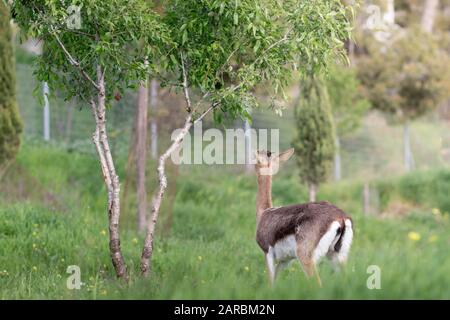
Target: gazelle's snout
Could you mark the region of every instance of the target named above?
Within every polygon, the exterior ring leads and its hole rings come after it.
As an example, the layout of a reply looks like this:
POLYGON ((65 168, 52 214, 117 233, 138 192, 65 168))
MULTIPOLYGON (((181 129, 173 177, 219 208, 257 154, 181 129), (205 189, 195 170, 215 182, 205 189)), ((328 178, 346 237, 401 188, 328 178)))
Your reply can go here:
POLYGON ((268 165, 269 165, 272 159, 272 152, 270 151, 263 150, 260 150, 256 151, 256 164, 261 166, 268 165))
POLYGON ((271 171, 272 161, 272 152, 270 151, 263 150, 259 150, 255 152, 256 161, 255 166, 255 170, 257 175, 270 175, 271 171))

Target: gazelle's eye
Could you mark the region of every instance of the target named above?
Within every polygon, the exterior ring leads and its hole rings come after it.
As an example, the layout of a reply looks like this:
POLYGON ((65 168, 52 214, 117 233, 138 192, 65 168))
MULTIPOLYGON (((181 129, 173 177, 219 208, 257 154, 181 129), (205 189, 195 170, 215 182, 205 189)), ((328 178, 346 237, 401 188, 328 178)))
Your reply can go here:
POLYGON ((270 158, 272 154, 272 152, 271 151, 267 151, 267 157, 269 157, 270 158))

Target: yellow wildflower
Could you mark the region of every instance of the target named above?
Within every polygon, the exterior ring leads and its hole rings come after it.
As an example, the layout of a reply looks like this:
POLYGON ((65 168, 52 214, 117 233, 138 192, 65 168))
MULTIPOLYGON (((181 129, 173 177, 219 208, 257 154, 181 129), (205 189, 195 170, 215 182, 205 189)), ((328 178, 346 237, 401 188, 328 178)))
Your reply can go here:
POLYGON ((101 235, 106 235, 106 230, 101 230, 100 234, 101 232, 101 235))
POLYGON ((433 208, 432 211, 433 215, 437 215, 436 216, 440 215, 440 211, 439 208, 433 208))
POLYGON ((419 241, 421 239, 421 235, 419 233, 412 231, 408 233, 408 236, 410 240, 415 241, 419 241))

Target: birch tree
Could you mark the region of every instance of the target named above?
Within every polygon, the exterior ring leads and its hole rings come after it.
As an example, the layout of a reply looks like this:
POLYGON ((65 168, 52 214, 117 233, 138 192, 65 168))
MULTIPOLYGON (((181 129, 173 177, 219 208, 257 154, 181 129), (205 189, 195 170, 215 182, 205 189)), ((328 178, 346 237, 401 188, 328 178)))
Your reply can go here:
POLYGON ((165 30, 157 15, 150 10, 145 0, 72 1, 56 0, 40 0, 34 1, 22 0, 13 2, 12 8, 15 18, 24 35, 39 39, 45 43, 43 53, 38 59, 35 73, 38 81, 47 81, 52 93, 58 91, 67 99, 77 98, 90 108, 95 124, 95 129, 92 138, 98 157, 104 182, 107 190, 107 215, 109 223, 109 247, 111 259, 118 277, 127 280, 127 270, 121 250, 119 230, 120 212, 120 184, 110 147, 107 128, 107 109, 114 97, 127 88, 136 87, 147 78, 158 52, 165 42, 165 30), (74 10, 73 4, 80 6, 74 10))
POLYGON ((345 55, 341 45, 348 37, 351 28, 349 20, 353 8, 344 5, 338 0, 301 1, 297 0, 277 1, 231 0, 168 0, 165 5, 164 21, 170 30, 170 37, 175 44, 165 56, 169 58, 161 66, 161 70, 174 76, 164 79, 164 72, 160 77, 163 86, 170 85, 179 88, 184 97, 184 107, 185 113, 184 126, 180 129, 169 147, 159 156, 158 169, 159 185, 153 202, 141 259, 141 271, 144 276, 149 276, 154 242, 154 235, 162 200, 168 183, 165 171, 166 161, 179 146, 193 125, 212 113, 215 122, 221 122, 225 114, 230 117, 250 119, 250 110, 258 106, 259 102, 252 90, 259 85, 267 86, 272 97, 283 96, 283 89, 296 69, 301 72, 308 68, 316 70, 326 66, 331 56, 338 54, 345 55))

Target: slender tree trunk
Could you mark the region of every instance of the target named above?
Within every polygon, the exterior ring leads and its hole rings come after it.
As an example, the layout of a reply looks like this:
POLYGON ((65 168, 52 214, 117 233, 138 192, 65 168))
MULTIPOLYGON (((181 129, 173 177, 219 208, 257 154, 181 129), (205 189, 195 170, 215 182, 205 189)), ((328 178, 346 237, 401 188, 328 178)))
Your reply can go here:
POLYGON ((314 202, 316 201, 317 185, 312 183, 313 184, 309 184, 309 200, 310 202, 314 202))
POLYGON ((120 215, 120 185, 119 180, 112 157, 107 134, 106 125, 105 85, 104 80, 104 75, 100 67, 97 68, 97 78, 99 89, 99 93, 97 97, 97 103, 92 99, 91 105, 96 124, 96 128, 92 138, 98 154, 105 184, 108 192, 108 207, 109 229, 109 235, 110 239, 109 244, 111 259, 116 272, 117 277, 121 278, 128 282, 128 277, 126 267, 120 247, 119 225, 120 215))
POLYGON ((153 250, 153 245, 155 229, 158 218, 162 200, 167 186, 167 177, 165 171, 165 165, 166 161, 171 155, 181 144, 192 125, 192 116, 190 113, 186 120, 184 126, 177 135, 168 149, 160 156, 157 170, 159 181, 159 188, 153 200, 151 215, 151 220, 148 224, 146 237, 144 242, 144 246, 141 258, 141 272, 143 276, 147 277, 151 271, 151 261, 153 250))
POLYGON ((414 166, 412 150, 411 151, 410 131, 409 122, 405 121, 403 125, 403 135, 404 155, 404 162, 405 170, 408 172, 412 170, 414 166))
POLYGON ((370 213, 370 186, 368 182, 365 182, 363 188, 363 212, 365 216, 368 216, 370 213))
POLYGON ((425 32, 431 33, 433 29, 434 24, 437 10, 439 5, 439 0, 425 0, 423 13, 421 22, 422 28, 425 32))
POLYGON ((156 80, 152 78, 150 86, 150 105, 152 109, 152 117, 150 126, 151 132, 151 157, 156 160, 157 156, 158 152, 157 153, 158 145, 158 138, 157 121, 156 114, 158 103, 158 84, 156 80))
POLYGON ((145 230, 146 222, 147 202, 146 181, 146 176, 145 172, 146 168, 147 140, 147 123, 148 93, 147 82, 139 87, 137 106, 136 129, 136 142, 135 146, 136 164, 136 179, 137 201, 137 223, 138 231, 142 232, 145 230))
POLYGON ((335 141, 335 147, 334 166, 334 170, 335 180, 337 181, 341 180, 342 176, 341 168, 341 161, 340 144, 340 140, 338 136, 336 134, 335 141))

